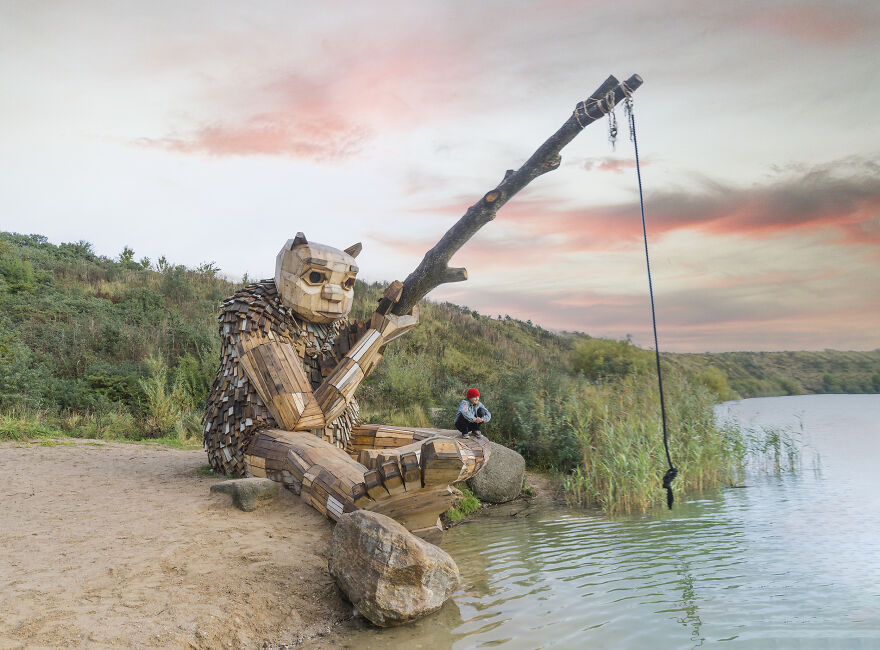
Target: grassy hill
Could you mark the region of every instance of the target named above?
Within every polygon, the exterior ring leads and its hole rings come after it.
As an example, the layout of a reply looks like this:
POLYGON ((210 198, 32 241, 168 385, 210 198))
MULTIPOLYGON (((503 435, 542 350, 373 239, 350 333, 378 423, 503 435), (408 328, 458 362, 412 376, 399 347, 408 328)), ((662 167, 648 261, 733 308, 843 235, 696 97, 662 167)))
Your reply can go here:
MULTIPOLYGON (((0 437, 21 437, 58 432, 87 437, 200 439, 200 415, 217 366, 219 346, 215 317, 220 301, 243 285, 224 280, 212 264, 190 269, 164 260, 137 259, 129 248, 113 259, 96 255, 88 242, 53 245, 41 236, 0 233, 0 437)), ((420 326, 389 347, 377 371, 365 381, 358 393, 367 422, 450 427, 454 411, 466 387, 478 385, 494 415, 489 435, 523 453, 532 467, 556 470, 583 477, 570 486, 578 501, 601 504, 620 503, 623 509, 642 507, 652 499, 660 458, 652 354, 628 343, 550 331, 513 319, 494 319, 455 305, 422 301, 420 326), (642 495, 623 491, 618 477, 640 473, 642 495), (616 466, 618 456, 629 460, 626 467, 616 466)), ((687 454, 682 479, 695 489, 728 479, 742 446, 733 432, 716 432, 711 421, 711 403, 736 396, 838 391, 876 391, 880 382, 880 351, 867 353, 809 352, 694 354, 665 355, 670 374, 671 415, 679 448, 687 454), (687 480, 687 463, 696 469, 687 480)), ((358 282, 352 318, 368 318, 384 287, 358 282)))
POLYGON ((670 355, 670 360, 686 371, 696 371, 708 367, 717 368, 723 372, 733 390, 743 397, 824 393, 880 393, 880 350, 866 352, 826 350, 822 351, 737 352, 670 355))

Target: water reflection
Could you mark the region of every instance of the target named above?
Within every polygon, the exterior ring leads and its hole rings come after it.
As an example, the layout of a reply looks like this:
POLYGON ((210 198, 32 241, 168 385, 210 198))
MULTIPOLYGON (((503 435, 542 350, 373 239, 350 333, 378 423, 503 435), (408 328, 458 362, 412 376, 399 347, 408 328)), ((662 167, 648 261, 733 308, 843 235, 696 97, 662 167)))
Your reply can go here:
POLYGON ((748 422, 775 425, 802 422, 804 439, 823 459, 804 458, 799 474, 748 475, 745 488, 724 490, 680 503, 673 512, 659 511, 648 517, 610 519, 567 510, 521 511, 514 517, 501 513, 449 531, 444 547, 457 561, 463 577, 461 588, 438 614, 401 629, 377 631, 365 628, 354 636, 349 647, 366 648, 520 648, 641 647, 690 648, 722 643, 746 648, 880 647, 880 506, 876 497, 880 482, 874 465, 880 453, 880 396, 811 396, 749 400, 726 407, 748 422))

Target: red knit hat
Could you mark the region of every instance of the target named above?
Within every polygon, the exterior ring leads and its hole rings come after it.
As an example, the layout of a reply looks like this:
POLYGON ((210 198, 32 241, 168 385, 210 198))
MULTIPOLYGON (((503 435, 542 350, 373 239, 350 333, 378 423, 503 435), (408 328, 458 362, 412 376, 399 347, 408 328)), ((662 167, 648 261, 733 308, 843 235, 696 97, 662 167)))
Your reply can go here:
POLYGON ((479 397, 480 395, 479 391, 475 388, 470 388, 469 390, 468 388, 466 395, 467 399, 470 399, 474 397, 479 397))

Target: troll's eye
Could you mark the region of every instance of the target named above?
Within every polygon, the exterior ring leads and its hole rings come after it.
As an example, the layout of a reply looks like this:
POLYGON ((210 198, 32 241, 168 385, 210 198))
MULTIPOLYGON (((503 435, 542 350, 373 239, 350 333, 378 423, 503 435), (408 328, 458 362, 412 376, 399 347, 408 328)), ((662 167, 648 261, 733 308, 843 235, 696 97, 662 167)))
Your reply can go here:
POLYGON ((352 289, 355 285, 356 280, 355 276, 350 276, 343 281, 342 285, 344 289, 348 290, 352 289))
POLYGON ((324 282, 326 278, 325 273, 317 270, 311 270, 304 275, 304 278, 309 284, 316 285, 320 284, 324 282))

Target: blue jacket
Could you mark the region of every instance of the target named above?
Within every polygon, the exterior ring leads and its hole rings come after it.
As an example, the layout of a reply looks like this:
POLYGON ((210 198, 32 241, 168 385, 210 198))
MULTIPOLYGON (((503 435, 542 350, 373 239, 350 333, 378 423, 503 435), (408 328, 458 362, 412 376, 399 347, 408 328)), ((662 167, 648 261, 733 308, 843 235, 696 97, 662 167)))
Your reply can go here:
POLYGON ((472 405, 469 400, 463 399, 460 404, 456 416, 456 420, 460 415, 470 422, 475 422, 477 417, 481 417, 485 423, 491 419, 491 414, 482 403, 478 401, 477 405, 472 405))

